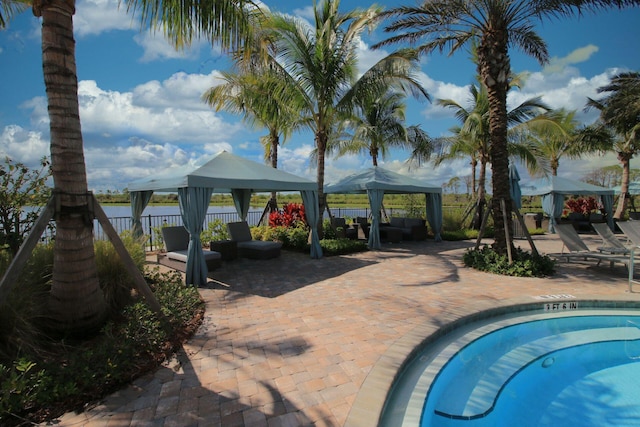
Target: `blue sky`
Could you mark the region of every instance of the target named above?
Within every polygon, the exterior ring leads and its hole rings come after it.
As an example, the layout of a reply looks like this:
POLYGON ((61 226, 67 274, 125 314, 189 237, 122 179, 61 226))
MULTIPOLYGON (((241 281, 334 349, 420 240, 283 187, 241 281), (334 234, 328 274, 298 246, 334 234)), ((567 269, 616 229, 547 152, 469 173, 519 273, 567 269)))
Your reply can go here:
MULTIPOLYGON (((265 130, 248 128, 237 116, 215 112, 200 100, 201 93, 217 83, 218 72, 230 69, 226 56, 205 43, 196 43, 188 51, 176 52, 158 35, 139 31, 139 24, 112 0, 78 0, 74 23, 81 117, 89 184, 92 191, 122 190, 131 181, 174 166, 202 162, 222 149, 261 162, 264 152, 258 140, 265 130)), ((541 95, 551 107, 577 110, 580 121, 591 123, 598 113, 582 111, 587 97, 597 97, 596 88, 606 84, 612 75, 625 70, 640 70, 637 42, 640 38, 640 7, 585 16, 580 19, 546 21, 535 28, 548 44, 551 60, 545 67, 515 51, 510 52, 514 72, 527 72, 528 78, 522 90, 510 93, 509 102, 513 106, 529 97, 541 95)), ((41 62, 40 21, 28 11, 15 18, 6 30, 0 32, 0 155, 34 166, 42 156, 49 155, 48 120, 41 62)), ((474 80, 475 68, 465 51, 451 56, 437 54, 422 58, 421 81, 434 99, 445 98, 467 103, 468 84, 474 80)), ((428 164, 408 172, 405 162, 409 152, 396 150, 383 163, 385 167, 425 179, 436 185, 471 174, 467 159, 436 166, 428 164)), ((315 167, 309 164, 309 154, 313 148, 313 136, 306 132, 293 135, 279 150, 279 168, 315 180, 315 167)), ((432 136, 447 135, 454 121, 450 112, 432 104, 409 101, 407 124, 419 124, 432 136)), ((614 155, 590 157, 575 161, 561 160, 559 175, 577 179, 596 168, 617 163, 614 155)), ((371 159, 363 155, 326 159, 326 183, 371 165, 371 159)), ((392 49, 373 51, 368 47, 385 37, 380 28, 371 34, 364 34, 360 48, 361 67, 369 66, 392 49)), ((281 0, 265 2, 273 10, 311 19, 312 1, 294 2, 281 0)), ((342 0, 342 11, 371 5, 367 1, 342 0)), ((395 0, 377 3, 386 8, 413 2, 395 0)))

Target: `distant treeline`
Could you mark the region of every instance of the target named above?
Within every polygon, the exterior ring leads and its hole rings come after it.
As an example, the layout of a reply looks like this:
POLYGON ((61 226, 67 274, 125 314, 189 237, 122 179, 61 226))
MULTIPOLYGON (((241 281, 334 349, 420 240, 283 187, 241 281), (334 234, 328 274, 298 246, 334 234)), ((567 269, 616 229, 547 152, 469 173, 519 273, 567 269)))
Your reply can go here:
MULTIPOLYGON (((332 194, 327 196, 328 206, 333 207, 369 207, 367 194, 332 194)), ((384 206, 388 208, 404 208, 408 205, 424 203, 418 199, 419 195, 393 194, 386 194, 384 198, 384 206)), ((129 192, 121 192, 99 193, 95 195, 101 204, 130 204, 129 192)), ((466 206, 471 203, 471 196, 464 194, 443 194, 443 206, 466 206)), ((178 205, 178 194, 154 194, 151 199, 150 204, 155 205, 178 205)), ((211 200, 211 206, 233 206, 233 200, 231 194, 213 194, 211 200)), ((300 193, 277 193, 278 206, 288 203, 302 203, 300 193)), ((523 211, 540 210, 541 206, 540 197, 523 197, 523 211)), ((251 205, 255 207, 265 207, 271 194, 261 193, 252 195, 251 205)))

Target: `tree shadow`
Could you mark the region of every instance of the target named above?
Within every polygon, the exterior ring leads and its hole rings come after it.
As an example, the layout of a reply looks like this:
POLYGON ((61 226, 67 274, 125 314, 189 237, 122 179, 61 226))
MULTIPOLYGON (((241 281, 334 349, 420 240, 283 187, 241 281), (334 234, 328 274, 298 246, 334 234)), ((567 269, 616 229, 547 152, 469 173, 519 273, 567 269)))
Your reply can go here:
POLYGON ((283 251, 280 257, 268 260, 257 260, 242 258, 223 263, 222 267, 209 273, 209 280, 205 288, 210 289, 222 289, 237 292, 232 298, 240 298, 244 296, 253 295, 270 298, 274 298, 316 283, 374 264, 377 261, 357 259, 346 256, 336 256, 313 259, 307 254, 288 251, 283 251))
MULTIPOLYGON (((295 357, 309 350, 312 346, 302 337, 288 339, 265 342, 260 341, 234 342, 232 350, 222 354, 192 349, 189 345, 183 346, 175 353, 174 357, 153 373, 135 380, 130 386, 111 395, 94 408, 87 410, 86 415, 97 422, 93 415, 109 419, 109 425, 119 426, 140 425, 217 425, 230 426, 285 425, 313 426, 317 420, 323 420, 324 424, 330 426, 332 414, 317 407, 304 409, 292 399, 285 397, 274 380, 256 379, 247 360, 253 355, 242 350, 247 348, 267 353, 276 353, 285 358, 295 357), (122 417, 122 424, 117 420, 122 417)), ((194 336, 193 341, 208 338, 206 333, 194 336)))

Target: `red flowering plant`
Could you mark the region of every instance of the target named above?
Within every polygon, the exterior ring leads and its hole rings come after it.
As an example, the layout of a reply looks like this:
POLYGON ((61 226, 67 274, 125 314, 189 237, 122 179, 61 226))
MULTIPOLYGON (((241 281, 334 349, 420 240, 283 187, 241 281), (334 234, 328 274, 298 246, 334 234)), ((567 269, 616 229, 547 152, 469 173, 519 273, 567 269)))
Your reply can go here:
POLYGON ((304 205, 299 203, 288 203, 283 205, 282 209, 271 213, 269 217, 269 226, 274 227, 282 226, 287 227, 291 227, 306 226, 305 212, 304 205))
POLYGON ((586 216, 600 209, 598 203, 595 198, 590 196, 586 198, 569 199, 566 203, 568 209, 573 213, 578 213, 586 216))

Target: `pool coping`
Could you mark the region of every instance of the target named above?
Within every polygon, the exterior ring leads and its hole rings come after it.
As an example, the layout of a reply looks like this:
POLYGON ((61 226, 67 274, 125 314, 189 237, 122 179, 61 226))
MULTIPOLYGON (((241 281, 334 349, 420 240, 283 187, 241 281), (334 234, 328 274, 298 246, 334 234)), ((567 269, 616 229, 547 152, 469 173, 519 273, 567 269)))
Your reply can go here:
POLYGON ((627 293, 617 297, 594 295, 575 297, 568 295, 563 295, 558 298, 551 296, 525 296, 502 301, 497 306, 495 301, 471 301, 465 306, 453 307, 448 312, 414 328, 399 339, 380 357, 364 381, 358 393, 343 427, 359 427, 379 425, 387 396, 399 375, 417 353, 451 331, 477 321, 498 316, 536 310, 543 310, 545 303, 578 302, 580 309, 640 309, 640 302, 635 294, 627 293))

